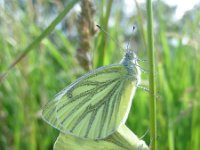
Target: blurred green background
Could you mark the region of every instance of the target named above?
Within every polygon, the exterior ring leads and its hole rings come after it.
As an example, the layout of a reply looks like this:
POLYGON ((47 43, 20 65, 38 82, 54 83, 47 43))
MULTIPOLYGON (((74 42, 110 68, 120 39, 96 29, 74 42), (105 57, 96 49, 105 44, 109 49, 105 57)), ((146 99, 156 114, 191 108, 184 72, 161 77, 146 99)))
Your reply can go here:
MULTIPOLYGON (((139 63, 146 71, 142 74, 143 82, 143 86, 148 88, 148 59, 146 36, 147 32, 146 3, 137 1, 119 0, 114 1, 110 0, 96 1, 92 1, 84 0, 82 6, 75 0, 53 0, 49 1, 45 0, 19 0, 15 1, 9 0, 0 0, 0 75, 8 71, 8 67, 15 61, 17 65, 8 72, 7 76, 3 80, 1 77, 0 92, 0 150, 48 150, 52 148, 58 134, 58 131, 44 122, 41 118, 41 108, 58 92, 90 69, 113 63, 118 63, 123 55, 123 49, 125 49, 129 40, 131 41, 130 48, 135 50, 139 58, 147 61, 139 63), (39 35, 44 34, 45 29, 49 26, 54 19, 67 5, 70 10, 65 17, 58 22, 55 28, 52 32, 48 31, 42 41, 38 40, 39 35), (114 38, 114 41, 93 26, 98 23, 105 30, 114 38), (21 60, 16 59, 26 50, 27 51, 21 60), (137 28, 136 32, 131 32, 134 24, 137 28), (31 43, 35 43, 32 49, 28 47, 31 43), (70 1, 76 5, 69 5, 70 1), (83 11, 80 14, 81 6, 83 11), (88 12, 91 14, 87 17, 88 12)), ((200 112, 200 10, 200 4, 196 4, 193 8, 181 15, 177 13, 178 7, 167 4, 167 1, 158 1, 153 2, 156 67, 157 103, 157 130, 158 149, 163 150, 200 150, 200 117, 198 116, 200 112)), ((138 88, 134 99, 133 104, 127 123, 128 127, 136 134, 140 137, 149 129, 149 93, 143 90, 138 88)), ((143 139, 149 144, 149 132, 143 139)))

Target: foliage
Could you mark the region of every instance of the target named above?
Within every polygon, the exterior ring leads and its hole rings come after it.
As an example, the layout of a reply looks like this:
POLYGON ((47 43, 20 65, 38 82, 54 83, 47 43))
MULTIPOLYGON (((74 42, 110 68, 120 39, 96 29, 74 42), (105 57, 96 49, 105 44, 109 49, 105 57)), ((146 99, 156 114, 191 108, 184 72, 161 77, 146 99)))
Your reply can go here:
MULTIPOLYGON (((6 77, 1 81, 0 90, 0 149, 4 150, 8 149, 23 150, 27 149, 34 150, 39 149, 43 150, 52 148, 58 134, 58 132, 44 122, 41 118, 41 109, 47 101, 51 100, 54 95, 85 72, 76 59, 76 50, 78 35, 76 30, 75 21, 77 13, 76 9, 72 9, 67 15, 46 38, 32 48, 14 68, 9 71, 6 77)), ((199 137, 200 139, 200 121, 198 114, 200 103, 200 68, 200 46, 198 41, 200 36, 199 23, 200 14, 198 5, 184 16, 180 21, 173 18, 174 8, 169 9, 161 2, 156 1, 153 6, 155 22, 154 34, 155 36, 156 76, 157 91, 158 95, 157 100, 157 117, 158 129, 157 131, 158 149, 180 150, 185 149, 189 149, 198 150, 200 146, 199 137)), ((51 22, 67 4, 62 1, 22 1, 8 1, 0 4, 0 73, 3 74, 14 60, 23 52, 24 48, 34 41, 47 27, 51 22)), ((107 1, 95 1, 96 11, 95 19, 98 24, 102 25, 117 42, 114 42, 110 37, 105 38, 103 34, 98 34, 98 37, 91 41, 93 45, 90 50, 93 62, 93 67, 119 62, 121 58, 123 43, 128 42, 131 36, 135 38, 131 40, 131 48, 136 49, 140 59, 147 59, 146 38, 147 29, 145 25, 147 20, 145 12, 145 5, 137 5, 136 14, 126 15, 123 6, 123 2, 119 1, 115 3, 109 2, 109 6, 106 6, 107 1), (134 23, 137 27, 136 36, 131 32, 134 23), (107 41, 102 42, 102 38, 107 41)), ((149 100, 148 93, 143 90, 138 88, 127 123, 128 127, 134 131, 138 136, 142 136, 149 128, 149 100)), ((147 62, 140 62, 142 68, 146 69, 147 73, 143 73, 143 82, 147 82, 148 71, 148 59, 147 62)), ((148 143, 150 143, 149 134, 143 138, 148 143)))

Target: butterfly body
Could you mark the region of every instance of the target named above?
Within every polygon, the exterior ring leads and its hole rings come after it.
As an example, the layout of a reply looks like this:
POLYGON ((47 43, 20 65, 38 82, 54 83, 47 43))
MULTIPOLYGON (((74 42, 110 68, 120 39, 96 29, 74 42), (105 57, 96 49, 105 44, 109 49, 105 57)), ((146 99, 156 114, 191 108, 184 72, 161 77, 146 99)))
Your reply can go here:
POLYGON ((77 136, 81 138, 92 139, 100 139, 104 138, 108 136, 117 130, 121 124, 124 124, 128 116, 132 102, 133 96, 135 92, 137 86, 140 82, 140 70, 138 66, 137 59, 136 55, 131 51, 127 51, 124 57, 120 63, 101 67, 97 69, 91 71, 78 79, 74 82, 68 86, 55 96, 55 98, 46 105, 43 110, 43 118, 51 125, 58 129, 62 132, 67 134, 68 133, 77 136))

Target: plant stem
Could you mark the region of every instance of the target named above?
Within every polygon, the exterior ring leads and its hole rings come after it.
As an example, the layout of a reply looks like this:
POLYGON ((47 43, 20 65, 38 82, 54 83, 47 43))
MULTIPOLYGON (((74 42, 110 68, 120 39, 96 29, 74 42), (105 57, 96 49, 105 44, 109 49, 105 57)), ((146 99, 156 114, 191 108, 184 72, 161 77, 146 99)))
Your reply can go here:
POLYGON ((76 54, 77 59, 81 67, 88 71, 92 69, 91 62, 91 58, 87 56, 89 56, 89 51, 91 47, 91 43, 90 42, 96 32, 95 30, 94 15, 95 13, 94 4, 92 0, 82 0, 81 3, 81 12, 78 17, 77 21, 77 25, 79 38, 78 46, 76 54))
MULTIPOLYGON (((99 50, 98 53, 98 55, 96 55, 100 58, 98 60, 97 58, 97 63, 95 67, 98 68, 96 67, 100 67, 104 65, 106 55, 105 57, 105 54, 107 42, 107 35, 104 33, 102 31, 99 37, 101 37, 101 40, 98 46, 97 46, 99 50)), ((106 5, 106 10, 105 15, 104 13, 100 20, 101 25, 106 32, 108 29, 108 23, 110 15, 113 2, 113 0, 108 0, 107 4, 106 5)))
POLYGON ((152 6, 152 2, 151 0, 147 0, 147 19, 148 23, 147 24, 148 31, 147 35, 148 33, 147 39, 148 37, 148 47, 149 67, 150 71, 149 78, 149 88, 151 92, 150 97, 150 125, 151 143, 152 141, 151 148, 153 150, 157 150, 157 138, 156 119, 156 98, 155 77, 154 75, 155 73, 154 53, 154 48, 153 27, 153 17, 152 6))
POLYGON ((55 27, 65 16, 71 9, 79 0, 71 0, 64 9, 52 22, 37 38, 24 49, 22 53, 17 56, 19 57, 16 57, 16 58, 10 65, 6 70, 0 77, 0 84, 1 82, 12 68, 16 66, 15 65, 21 61, 27 54, 43 40, 50 32, 52 32, 55 27))

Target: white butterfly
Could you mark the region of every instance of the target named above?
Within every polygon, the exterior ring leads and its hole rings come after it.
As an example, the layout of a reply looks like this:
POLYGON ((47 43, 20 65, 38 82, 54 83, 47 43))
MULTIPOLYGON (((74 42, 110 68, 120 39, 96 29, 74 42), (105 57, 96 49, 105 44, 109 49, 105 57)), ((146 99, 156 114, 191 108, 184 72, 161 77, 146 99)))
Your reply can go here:
POLYGON ((87 73, 68 86, 55 96, 55 98, 46 105, 43 110, 43 117, 45 121, 62 132, 67 134, 68 133, 82 138, 91 139, 100 139, 105 138, 110 135, 118 129, 120 125, 124 124, 127 119, 130 109, 132 102, 133 97, 137 86, 140 82, 141 72, 137 62, 137 57, 133 51, 127 50, 124 57, 119 64, 113 64, 106 66, 101 67, 97 69, 91 71, 87 73))

